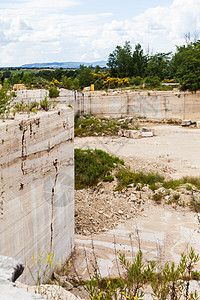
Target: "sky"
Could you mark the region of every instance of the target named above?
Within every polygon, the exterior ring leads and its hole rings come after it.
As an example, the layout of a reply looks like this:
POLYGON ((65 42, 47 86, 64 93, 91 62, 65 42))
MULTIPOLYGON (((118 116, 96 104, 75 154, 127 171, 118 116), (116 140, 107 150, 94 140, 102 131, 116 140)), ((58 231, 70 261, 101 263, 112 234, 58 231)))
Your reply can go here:
POLYGON ((114 50, 117 45, 123 46, 126 41, 130 41, 133 49, 137 43, 140 43, 145 52, 153 53, 175 51, 177 45, 181 45, 185 43, 184 35, 190 32, 191 40, 196 37, 200 39, 200 9, 199 0, 84 0, 0 0, 0 67, 19 66, 23 64, 41 62, 63 62, 67 61, 88 62, 107 60, 109 54, 114 50))

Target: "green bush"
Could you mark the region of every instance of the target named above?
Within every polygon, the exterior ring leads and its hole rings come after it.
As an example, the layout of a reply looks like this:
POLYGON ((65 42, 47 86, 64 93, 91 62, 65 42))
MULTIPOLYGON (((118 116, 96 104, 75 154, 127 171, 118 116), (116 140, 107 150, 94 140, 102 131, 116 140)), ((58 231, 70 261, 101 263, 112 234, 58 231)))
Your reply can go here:
POLYGON ((100 180, 107 181, 112 181, 113 179, 112 174, 111 176, 111 171, 115 169, 117 165, 122 165, 125 163, 118 158, 108 154, 101 150, 87 150, 75 149, 75 189, 81 189, 96 185, 100 180))
POLYGON ((46 111, 48 111, 51 105, 48 101, 46 96, 44 99, 40 101, 40 104, 41 108, 45 110, 46 111))
POLYGON ((49 92, 49 97, 51 98, 55 98, 59 96, 59 90, 55 87, 50 87, 49 92))
POLYGON ((154 87, 159 87, 161 84, 160 78, 158 76, 150 77, 151 76, 147 77, 146 76, 145 83, 151 87, 156 88, 154 87))

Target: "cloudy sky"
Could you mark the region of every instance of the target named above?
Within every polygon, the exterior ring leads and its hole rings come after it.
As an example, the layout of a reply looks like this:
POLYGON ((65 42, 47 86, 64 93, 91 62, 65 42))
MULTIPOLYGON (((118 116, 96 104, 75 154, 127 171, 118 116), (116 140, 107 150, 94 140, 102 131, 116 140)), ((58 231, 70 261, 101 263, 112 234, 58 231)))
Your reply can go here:
POLYGON ((199 35, 200 40, 200 9, 199 0, 104 0, 0 0, 0 66, 19 66, 26 63, 43 62, 82 61, 89 62, 101 60, 107 60, 108 54, 113 51, 116 45, 123 45, 126 40, 131 42, 133 48, 136 43, 140 43, 145 50, 149 49, 150 53, 174 51, 176 45, 180 45, 185 42, 184 35, 190 31, 191 37, 199 35))

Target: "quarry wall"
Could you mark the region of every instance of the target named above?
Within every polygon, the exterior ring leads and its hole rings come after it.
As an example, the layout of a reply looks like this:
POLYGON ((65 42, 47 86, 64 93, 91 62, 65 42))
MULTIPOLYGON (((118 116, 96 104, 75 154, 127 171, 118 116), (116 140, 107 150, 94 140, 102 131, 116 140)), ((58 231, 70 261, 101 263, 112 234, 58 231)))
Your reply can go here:
MULTIPOLYGON (((118 117, 127 115, 134 116, 138 116, 152 118, 168 118, 191 119, 192 121, 196 121, 200 119, 200 92, 195 93, 174 91, 134 91, 128 90, 120 91, 108 91, 80 92, 61 89, 60 92, 60 96, 54 100, 74 106, 75 113, 86 114, 102 115, 118 117)), ((41 100, 49 93, 44 90, 24 90, 22 91, 16 91, 17 96, 16 100, 18 101, 23 99, 23 101, 30 102, 35 100, 39 102, 41 100)))
MULTIPOLYGON (((74 131, 73 127, 74 117, 73 109, 65 106, 48 112, 39 112, 33 116, 21 115, 17 115, 14 120, 0 121, 0 176, 1 180, 0 185, 0 254, 13 257, 20 260, 29 265, 34 275, 36 270, 33 264, 32 255, 37 256, 38 249, 43 255, 42 262, 46 259, 48 253, 54 251, 54 261, 61 259, 65 260, 70 254, 74 244, 74 147, 73 143, 74 135, 74 131)), ((33 283, 30 274, 27 269, 19 280, 29 283, 33 283)))

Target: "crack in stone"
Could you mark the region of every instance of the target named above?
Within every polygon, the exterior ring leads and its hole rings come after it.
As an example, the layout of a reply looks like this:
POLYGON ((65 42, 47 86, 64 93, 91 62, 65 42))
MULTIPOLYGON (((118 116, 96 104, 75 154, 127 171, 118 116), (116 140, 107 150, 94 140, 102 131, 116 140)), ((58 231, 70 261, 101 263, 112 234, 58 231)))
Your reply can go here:
POLYGON ((54 230, 53 226, 54 216, 54 205, 55 191, 57 182, 58 174, 58 168, 57 164, 58 164, 57 158, 53 163, 56 172, 54 182, 52 189, 51 200, 51 217, 50 232, 51 232, 50 239, 50 253, 52 252, 53 244, 53 238, 54 230))
POLYGON ((26 158, 25 151, 26 147, 25 138, 25 134, 27 130, 28 129, 23 129, 22 140, 22 144, 21 159, 22 159, 21 166, 21 170, 24 176, 25 173, 24 170, 24 161, 26 158))

